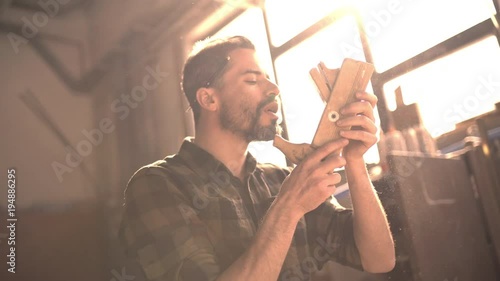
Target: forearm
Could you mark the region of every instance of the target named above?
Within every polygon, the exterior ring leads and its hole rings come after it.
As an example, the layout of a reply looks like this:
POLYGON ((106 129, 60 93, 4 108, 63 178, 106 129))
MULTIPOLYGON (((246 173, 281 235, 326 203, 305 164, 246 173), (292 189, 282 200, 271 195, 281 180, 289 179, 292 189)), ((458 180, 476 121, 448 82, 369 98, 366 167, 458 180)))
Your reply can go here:
POLYGON ((354 238, 359 251, 364 269, 370 272, 385 272, 389 271, 394 267, 395 259, 395 255, 394 244, 388 223, 385 212, 375 191, 369 178, 363 159, 356 160, 347 160, 346 169, 347 178, 349 185, 353 205, 354 227, 354 238))
POLYGON ((297 223, 300 218, 289 213, 287 209, 282 207, 278 201, 274 203, 264 218, 261 226, 257 232, 252 243, 242 256, 241 256, 217 278, 218 281, 229 280, 277 280, 279 276, 282 266, 288 252, 295 230, 297 223))

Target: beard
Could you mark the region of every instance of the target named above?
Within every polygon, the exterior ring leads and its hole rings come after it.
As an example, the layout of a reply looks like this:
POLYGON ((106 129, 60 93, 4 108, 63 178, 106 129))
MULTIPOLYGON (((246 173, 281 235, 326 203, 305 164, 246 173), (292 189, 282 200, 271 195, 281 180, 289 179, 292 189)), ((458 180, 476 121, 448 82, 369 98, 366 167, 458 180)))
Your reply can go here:
POLYGON ((222 128, 241 136, 248 142, 257 141, 269 141, 274 139, 274 137, 277 133, 281 133, 281 128, 276 120, 272 120, 271 124, 265 126, 260 124, 261 115, 262 115, 264 107, 275 100, 275 95, 271 95, 260 103, 255 110, 251 109, 248 102, 242 102, 238 107, 230 106, 222 101, 221 108, 220 120, 222 128))

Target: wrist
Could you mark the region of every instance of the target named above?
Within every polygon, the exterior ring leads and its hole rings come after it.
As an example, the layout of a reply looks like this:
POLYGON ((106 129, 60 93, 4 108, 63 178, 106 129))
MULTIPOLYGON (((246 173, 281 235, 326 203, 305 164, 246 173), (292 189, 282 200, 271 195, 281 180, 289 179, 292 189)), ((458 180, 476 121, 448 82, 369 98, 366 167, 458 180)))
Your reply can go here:
POLYGON ((279 218, 291 223, 292 224, 296 225, 301 218, 302 218, 304 214, 300 212, 300 208, 297 208, 297 204, 293 204, 288 202, 290 200, 286 200, 286 198, 278 196, 271 206, 269 210, 273 213, 279 218))
POLYGON ((349 164, 349 166, 358 165, 365 166, 365 162, 363 156, 353 156, 345 155, 344 157, 346 161, 346 168, 349 164))

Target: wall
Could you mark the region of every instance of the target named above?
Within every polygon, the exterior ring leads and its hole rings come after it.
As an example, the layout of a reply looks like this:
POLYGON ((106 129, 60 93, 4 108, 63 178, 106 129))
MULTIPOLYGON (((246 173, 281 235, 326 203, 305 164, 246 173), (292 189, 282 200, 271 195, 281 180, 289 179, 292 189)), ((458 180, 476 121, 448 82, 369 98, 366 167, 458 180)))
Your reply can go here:
MULTIPOLYGON (((17 55, 5 33, 1 33, 0 42, 0 83, 2 90, 0 97, 0 124, 3 133, 0 160, 1 178, 3 183, 6 176, 7 168, 13 167, 17 169, 19 184, 17 191, 17 208, 27 208, 41 206, 52 206, 69 204, 90 198, 92 194, 89 180, 82 174, 81 165, 58 177, 52 166, 55 161, 66 166, 65 159, 67 153, 64 146, 55 135, 22 102, 18 95, 28 90, 32 91, 53 120, 71 143, 75 145, 84 138, 82 130, 91 128, 93 123, 93 112, 91 99, 85 96, 77 95, 65 86, 29 44, 21 45, 17 55)), ((64 46, 50 42, 46 42, 68 66, 78 66, 78 58, 64 46)), ((92 154, 82 162, 92 169, 92 154)), ((6 191, 6 185, 0 185, 0 191, 3 195, 6 191)), ((0 205, 5 206, 6 202, 0 202, 0 205)))
MULTIPOLYGON (((211 1, 125 1, 110 0, 106 1, 81 1, 81 5, 70 11, 60 11, 38 28, 33 38, 27 38, 15 50, 6 32, 0 28, 0 126, 2 134, 0 150, 0 182, 7 182, 7 169, 15 167, 17 180, 16 207, 17 212, 16 245, 18 272, 13 280, 111 280, 124 271, 133 273, 139 281, 140 273, 124 257, 116 236, 121 217, 123 194, 127 181, 138 168, 177 151, 184 137, 194 133, 190 112, 185 112, 188 106, 180 90, 180 73, 185 54, 185 32, 191 26, 214 6, 211 1), (92 73, 97 68, 103 70, 90 86, 90 91, 82 92, 72 90, 55 72, 30 43, 39 39, 67 71, 70 80, 77 83, 88 73, 92 73), (19 94, 29 89, 36 96, 54 124, 80 156, 72 156, 64 143, 46 124, 21 101, 19 94), (144 79, 148 80, 147 90, 140 92, 145 88, 144 79)), ((32 21, 36 11, 8 8, 0 17, 0 21, 23 26, 24 18, 32 21)), ((6 230, 0 230, 0 279, 4 280, 6 276, 6 230)), ((0 221, 5 222, 7 198, 2 195, 0 221)), ((0 194, 7 194, 7 186, 0 183, 0 194)))

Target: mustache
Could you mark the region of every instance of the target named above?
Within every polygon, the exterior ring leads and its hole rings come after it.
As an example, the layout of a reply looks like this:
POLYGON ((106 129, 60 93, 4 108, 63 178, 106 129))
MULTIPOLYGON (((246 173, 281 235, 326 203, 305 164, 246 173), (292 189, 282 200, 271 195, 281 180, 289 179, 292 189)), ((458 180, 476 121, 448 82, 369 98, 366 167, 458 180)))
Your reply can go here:
POLYGON ((269 104, 273 102, 277 101, 276 98, 277 95, 275 94, 271 94, 264 100, 258 104, 257 108, 257 112, 261 112, 262 109, 269 104))

